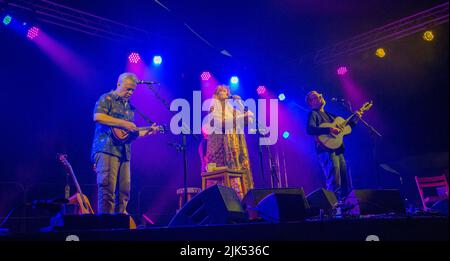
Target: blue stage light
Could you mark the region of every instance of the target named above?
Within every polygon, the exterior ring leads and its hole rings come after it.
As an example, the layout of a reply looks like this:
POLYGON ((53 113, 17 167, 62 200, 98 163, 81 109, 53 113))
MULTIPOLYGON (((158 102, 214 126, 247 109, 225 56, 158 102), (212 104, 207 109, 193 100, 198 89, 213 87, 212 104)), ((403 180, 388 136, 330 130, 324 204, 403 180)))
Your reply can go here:
POLYGON ((159 66, 162 62, 162 57, 158 55, 156 56, 154 56, 153 59, 153 63, 154 65, 159 66))
POLYGON ((3 24, 6 26, 10 24, 12 19, 12 17, 8 15, 6 15, 3 19, 3 24))

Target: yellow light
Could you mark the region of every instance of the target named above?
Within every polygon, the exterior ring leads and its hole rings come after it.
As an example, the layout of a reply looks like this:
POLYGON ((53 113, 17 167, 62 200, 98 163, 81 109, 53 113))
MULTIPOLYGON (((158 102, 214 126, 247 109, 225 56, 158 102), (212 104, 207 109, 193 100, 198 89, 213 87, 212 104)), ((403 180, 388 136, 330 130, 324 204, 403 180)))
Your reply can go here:
POLYGON ((432 41, 434 38, 433 32, 431 31, 425 31, 423 35, 423 39, 426 41, 432 41))
POLYGON ((375 55, 379 57, 380 58, 381 58, 385 57, 386 53, 384 49, 382 48, 378 48, 375 53, 375 55))

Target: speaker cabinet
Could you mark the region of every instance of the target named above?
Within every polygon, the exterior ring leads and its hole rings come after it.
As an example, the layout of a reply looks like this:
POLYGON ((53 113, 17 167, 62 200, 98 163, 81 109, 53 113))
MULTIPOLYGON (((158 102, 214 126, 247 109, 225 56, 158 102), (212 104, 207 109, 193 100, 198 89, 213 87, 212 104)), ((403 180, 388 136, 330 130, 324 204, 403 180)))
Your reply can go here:
POLYGON ((323 188, 320 188, 316 190, 307 195, 307 200, 310 207, 310 212, 309 212, 311 216, 316 216, 320 214, 320 213, 321 208, 324 212, 324 214, 332 215, 332 210, 334 206, 337 202, 337 199, 335 194, 333 191, 327 190, 323 188))
POLYGON ((355 215, 360 215, 383 214, 392 213, 401 214, 405 214, 405 210, 402 198, 399 190, 391 189, 382 190, 360 189, 355 189, 346 197, 345 203, 348 204, 353 205, 353 207, 348 214, 355 215))
POLYGON ((248 216, 241 204, 240 200, 235 191, 231 188, 219 185, 214 185, 196 195, 188 202, 181 209, 172 219, 169 224, 169 227, 182 226, 202 225, 219 224, 241 223, 248 221, 248 216))
POLYGON ((256 207, 260 201, 270 194, 272 193, 285 194, 300 194, 304 195, 304 192, 302 188, 272 188, 268 189, 253 189, 248 192, 244 197, 242 200, 242 204, 244 208, 247 212, 251 221, 258 218, 259 216, 256 207))
POLYGON ((305 198, 304 192, 302 188, 292 188, 288 189, 277 189, 255 190, 250 191, 243 200, 248 211, 253 217, 255 216, 274 223, 279 223, 303 220, 307 215, 308 203, 305 198))

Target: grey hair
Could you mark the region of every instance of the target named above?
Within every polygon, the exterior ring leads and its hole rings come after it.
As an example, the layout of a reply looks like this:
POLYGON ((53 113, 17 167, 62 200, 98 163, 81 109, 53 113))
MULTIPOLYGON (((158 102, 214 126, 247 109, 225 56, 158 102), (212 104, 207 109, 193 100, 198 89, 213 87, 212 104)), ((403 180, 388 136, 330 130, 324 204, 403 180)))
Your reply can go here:
POLYGON ((126 72, 121 74, 120 74, 118 78, 118 83, 122 83, 126 78, 127 80, 127 78, 132 80, 133 82, 137 83, 138 79, 136 75, 134 73, 126 72))
POLYGON ((305 97, 305 103, 309 106, 310 106, 309 101, 309 96, 314 92, 318 92, 316 90, 312 90, 306 94, 305 97))

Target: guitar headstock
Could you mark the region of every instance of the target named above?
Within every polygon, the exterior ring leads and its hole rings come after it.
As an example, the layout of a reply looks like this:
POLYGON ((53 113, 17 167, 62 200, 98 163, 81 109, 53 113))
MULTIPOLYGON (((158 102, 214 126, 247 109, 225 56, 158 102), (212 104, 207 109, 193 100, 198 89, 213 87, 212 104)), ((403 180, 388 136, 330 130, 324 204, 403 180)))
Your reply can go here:
POLYGON ((158 125, 157 127, 157 131, 160 133, 166 133, 167 129, 168 129, 167 126, 163 125, 158 125))
POLYGON ((70 173, 73 173, 73 171, 72 167, 68 161, 67 159, 67 155, 65 155, 67 154, 57 153, 57 158, 62 164, 66 171, 70 173))
POLYGON ((369 110, 373 105, 373 101, 369 101, 371 102, 367 102, 363 104, 363 106, 358 110, 361 112, 363 112, 369 110))

